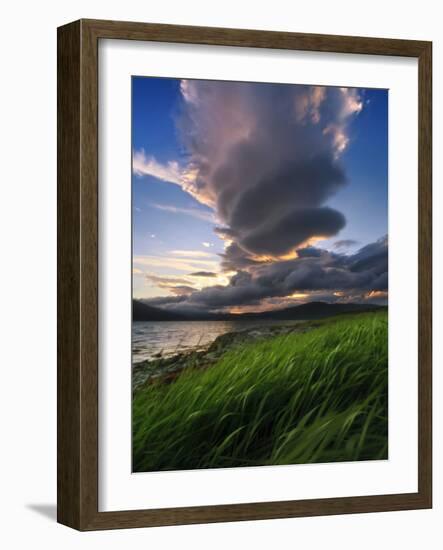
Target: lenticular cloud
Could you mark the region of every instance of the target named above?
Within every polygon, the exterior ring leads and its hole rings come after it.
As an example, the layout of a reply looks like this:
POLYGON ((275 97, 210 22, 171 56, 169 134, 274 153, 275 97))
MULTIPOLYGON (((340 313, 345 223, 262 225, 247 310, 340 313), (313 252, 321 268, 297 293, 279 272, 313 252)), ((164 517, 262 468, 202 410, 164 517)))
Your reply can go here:
POLYGON ((246 256, 284 256, 315 237, 329 237, 336 234, 346 223, 342 214, 325 206, 326 201, 346 183, 346 177, 340 162, 340 156, 348 144, 347 127, 350 119, 362 109, 362 101, 356 89, 341 88, 184 80, 181 84, 183 103, 181 113, 177 121, 183 143, 189 154, 188 174, 192 173, 193 177, 184 182, 183 187, 201 202, 214 208, 220 223, 217 233, 241 249, 246 256))
POLYGON ((347 223, 341 213, 327 206, 327 200, 348 182, 339 158, 349 143, 348 126, 353 117, 362 110, 363 102, 358 89, 313 86, 190 80, 182 80, 180 86, 182 105, 176 121, 180 137, 188 160, 186 166, 179 167, 176 162, 162 167, 155 159, 144 156, 143 151, 134 154, 134 172, 139 175, 148 174, 180 186, 200 202, 214 209, 218 221, 217 234, 229 242, 226 256, 232 256, 232 250, 244 262, 253 261, 259 257, 280 258, 293 254, 296 249, 320 237, 334 237, 347 223))

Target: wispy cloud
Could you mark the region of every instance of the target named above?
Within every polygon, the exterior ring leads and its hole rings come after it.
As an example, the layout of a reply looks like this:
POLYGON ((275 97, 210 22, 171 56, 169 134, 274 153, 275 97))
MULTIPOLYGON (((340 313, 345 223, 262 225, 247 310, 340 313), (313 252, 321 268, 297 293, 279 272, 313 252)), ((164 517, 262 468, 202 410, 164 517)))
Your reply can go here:
POLYGON ((184 296, 189 294, 193 292, 197 289, 190 280, 184 277, 179 277, 161 276, 153 274, 146 274, 145 279, 152 284, 156 288, 169 291, 172 295, 179 296, 184 296))
POLYGON ((133 172, 135 175, 142 176, 149 175, 161 180, 181 185, 182 183, 182 172, 179 165, 176 161, 170 161, 166 164, 161 164, 153 157, 147 156, 143 150, 134 152, 133 157, 133 172))
POLYGON ((217 271, 219 261, 215 260, 186 257, 174 256, 169 255, 165 256, 155 255, 137 255, 139 256, 134 256, 133 263, 138 268, 143 267, 165 269, 170 269, 181 272, 192 272, 200 270, 217 271))
POLYGON ((189 285, 190 283, 188 279, 181 277, 168 277, 151 274, 146 274, 145 276, 147 280, 154 283, 160 285, 158 286, 165 285, 169 286, 176 285, 189 285))
POLYGON ((173 250, 169 253, 172 255, 183 257, 192 258, 213 258, 215 255, 212 253, 207 252, 198 250, 173 250))
POLYGON ((176 161, 172 160, 164 164, 151 155, 147 155, 143 149, 133 152, 132 166, 134 174, 139 177, 146 176, 150 176, 160 180, 178 185, 185 191, 199 200, 200 202, 209 206, 213 206, 213 202, 208 197, 205 201, 197 191, 196 182, 198 171, 192 165, 182 166, 176 161))
POLYGON ((199 208, 191 208, 177 207, 173 205, 153 203, 150 203, 152 207, 157 209, 163 211, 176 214, 180 214, 190 216, 203 221, 215 223, 215 218, 213 213, 198 209, 199 208))
POLYGON ((134 257, 134 263, 133 274, 139 276, 143 276, 148 285, 152 289, 157 289, 158 292, 167 291, 175 295, 180 294, 188 294, 192 291, 199 291, 206 287, 213 285, 219 285, 224 286, 228 284, 229 280, 228 274, 216 272, 217 262, 206 260, 188 258, 172 257, 169 255, 164 257, 160 256, 138 256, 134 257))
POLYGON ((190 277, 207 278, 215 278, 219 275, 218 274, 214 272, 202 271, 197 271, 199 272, 190 273, 189 275, 190 277))

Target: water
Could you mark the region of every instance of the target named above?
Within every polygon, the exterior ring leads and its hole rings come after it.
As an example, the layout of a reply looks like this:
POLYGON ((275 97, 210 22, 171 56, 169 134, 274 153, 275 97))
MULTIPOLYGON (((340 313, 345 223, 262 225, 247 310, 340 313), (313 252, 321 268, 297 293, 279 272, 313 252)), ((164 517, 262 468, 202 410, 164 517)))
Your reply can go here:
POLYGON ((235 332, 261 326, 284 325, 290 325, 298 323, 298 321, 261 320, 257 321, 239 320, 240 321, 175 321, 149 322, 139 321, 133 323, 132 336, 132 343, 133 363, 151 359, 160 353, 164 356, 172 355, 181 352, 204 348, 211 344, 218 336, 228 332, 235 332))

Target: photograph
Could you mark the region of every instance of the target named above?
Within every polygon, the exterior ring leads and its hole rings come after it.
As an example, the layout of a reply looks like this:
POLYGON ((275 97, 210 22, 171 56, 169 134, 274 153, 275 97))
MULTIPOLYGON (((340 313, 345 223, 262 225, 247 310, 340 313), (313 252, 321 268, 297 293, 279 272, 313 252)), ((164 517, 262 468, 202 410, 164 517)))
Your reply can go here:
POLYGON ((132 76, 132 463, 134 472, 382 460, 388 459, 388 90, 297 84, 196 80, 132 76))
POLYGON ((292 29, 181 25, 131 20, 78 19, 57 28, 57 522, 82 532, 186 525, 303 518, 320 525, 314 516, 359 515, 358 534, 365 514, 413 511, 433 508, 432 290, 432 168, 432 36, 419 40, 398 32, 398 38, 329 32, 327 23, 321 34, 292 29))

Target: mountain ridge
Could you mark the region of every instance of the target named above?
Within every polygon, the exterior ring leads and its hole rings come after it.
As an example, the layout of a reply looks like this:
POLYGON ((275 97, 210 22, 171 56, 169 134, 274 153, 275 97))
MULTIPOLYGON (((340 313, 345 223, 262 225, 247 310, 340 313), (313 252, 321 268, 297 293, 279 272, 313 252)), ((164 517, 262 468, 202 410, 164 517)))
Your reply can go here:
POLYGON ((187 314, 169 311, 153 306, 147 304, 140 300, 133 300, 133 321, 199 321, 218 320, 222 321, 233 320, 264 320, 268 319, 277 320, 305 320, 316 319, 346 313, 352 313, 372 311, 380 309, 386 309, 387 306, 372 305, 357 303, 330 303, 318 301, 314 301, 299 305, 276 310, 261 312, 255 312, 239 314, 225 313, 203 313, 187 314))

